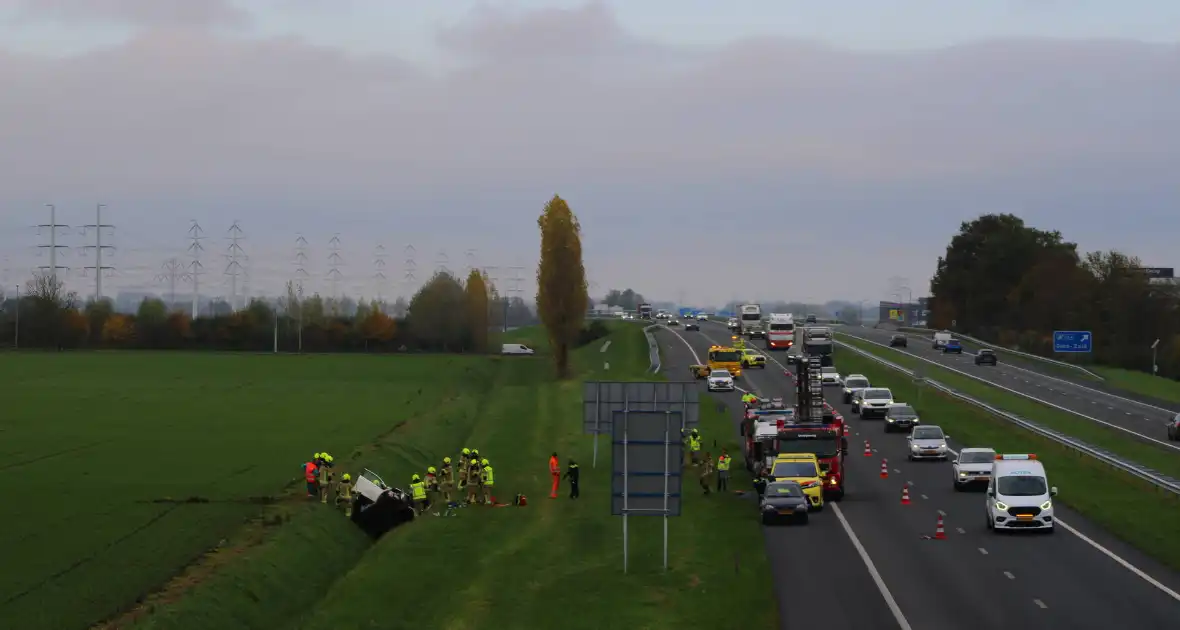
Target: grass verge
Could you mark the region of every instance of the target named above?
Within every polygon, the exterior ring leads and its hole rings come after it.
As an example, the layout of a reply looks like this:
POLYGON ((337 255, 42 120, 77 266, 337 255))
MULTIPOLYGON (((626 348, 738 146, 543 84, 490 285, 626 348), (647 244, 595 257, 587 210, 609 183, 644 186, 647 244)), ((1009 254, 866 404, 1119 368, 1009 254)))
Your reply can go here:
POLYGON ((1128 434, 1007 392, 903 353, 884 349, 867 342, 841 335, 841 341, 910 369, 917 367, 928 377, 998 408, 1028 419, 1114 453, 1175 478, 1180 478, 1180 459, 1174 451, 1138 439, 1128 434))
MULTIPOLYGON (((751 506, 732 496, 699 496, 688 483, 683 516, 670 520, 670 572, 660 570, 662 524, 658 518, 631 518, 631 571, 622 574, 621 519, 609 516, 609 443, 601 437, 598 468, 591 467, 593 438, 581 434, 581 382, 553 382, 549 357, 492 358, 499 368, 486 393, 465 410, 414 425, 382 441, 358 460, 400 486, 410 474, 466 446, 478 447, 496 466, 497 494, 503 500, 521 491, 530 498, 529 508, 470 506, 451 518, 428 517, 390 533, 370 547, 341 516, 318 510, 314 517, 305 515, 183 600, 163 605, 137 627, 174 630, 218 627, 227 630, 282 627, 417 628, 503 628, 560 624, 569 628, 600 628, 623 622, 653 629, 703 622, 724 626, 753 613, 767 626, 776 622, 769 569, 759 546, 749 544, 760 534, 751 506), (548 500, 547 458, 553 450, 582 464, 581 500, 548 500), (324 559, 331 560, 330 571, 318 570, 324 559), (317 582, 317 572, 329 577, 317 582)), ((580 376, 588 380, 645 380, 649 354, 641 326, 614 325, 607 352, 599 351, 606 339, 593 342, 574 353, 580 376)), ((705 399, 701 418, 707 433, 732 436, 729 420, 705 399)), ((735 487, 745 482, 735 470, 735 487)))
POLYGON ((1151 398, 1180 404, 1180 381, 1152 375, 1142 372, 1116 368, 1092 366, 1093 370, 1105 377, 1106 383, 1112 387, 1143 395, 1151 398))
POLYGON ((909 377, 869 359, 850 352, 843 352, 838 360, 842 372, 866 374, 872 382, 890 387, 897 399, 912 403, 926 421, 940 425, 959 445, 992 447, 998 451, 1019 453, 1034 452, 1047 467, 1052 483, 1060 488, 1058 499, 1129 544, 1175 568, 1180 570, 1180 540, 1173 534, 1180 529, 1180 500, 1176 496, 1061 445, 1015 426, 1007 421, 927 387, 916 386, 909 377))
MULTIPOLYGON (((964 339, 960 336, 956 336, 966 350, 973 353, 983 348, 993 349, 1003 357, 1005 361, 1014 365, 1076 382, 1101 383, 1101 379, 1080 369, 1076 369, 1064 366, 1036 355, 1024 354, 1019 354, 1005 347, 997 345, 982 345, 964 339)), ((932 333, 924 330, 909 328, 899 328, 903 332, 920 335, 928 339, 932 333)), ((1078 366, 1100 374, 1093 366, 1078 366)))

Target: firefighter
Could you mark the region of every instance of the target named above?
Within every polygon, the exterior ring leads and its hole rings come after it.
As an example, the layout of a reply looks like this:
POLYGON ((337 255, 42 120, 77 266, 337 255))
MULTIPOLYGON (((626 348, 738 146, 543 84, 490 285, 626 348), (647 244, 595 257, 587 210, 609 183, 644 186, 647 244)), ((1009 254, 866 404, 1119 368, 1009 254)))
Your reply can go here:
POLYGON ((471 506, 476 503, 478 497, 481 473, 478 461, 472 459, 467 463, 465 472, 467 492, 466 503, 471 506))
POLYGON ((549 469, 552 480, 550 499, 556 499, 560 481, 562 477, 559 465, 559 461, 556 452, 553 452, 549 460, 549 469))
POLYGON ((744 405, 749 406, 753 405, 758 399, 755 395, 749 392, 744 393, 741 398, 744 405))
POLYGON ((457 465, 458 483, 458 489, 461 494, 466 487, 467 483, 467 470, 469 466, 470 456, 471 453, 470 448, 463 448, 457 465))
POLYGON ((423 514, 429 506, 429 500, 427 496, 425 484, 421 479, 420 475, 414 473, 411 478, 411 482, 410 487, 415 508, 419 515, 423 514))
POLYGON ((758 467, 754 481, 754 486, 760 498, 764 494, 769 481, 769 469, 764 463, 758 467))
POLYGON ((702 439, 698 429, 695 428, 691 430, 689 437, 689 447, 691 458, 692 466, 699 466, 701 462, 701 453, 702 439))
POLYGON ((710 483, 713 470, 713 462, 711 458, 711 454, 706 453, 703 462, 703 466, 700 475, 700 484, 706 495, 711 493, 710 483))
POLYGON ((440 488, 443 496, 443 500, 449 505, 452 500, 452 492, 454 488, 454 471, 452 467, 450 457, 444 457, 440 477, 440 488))
POLYGON ((318 481, 318 470, 321 453, 315 453, 312 460, 303 464, 303 473, 306 484, 307 498, 313 498, 319 494, 318 481))
POLYGON ((325 505, 331 492, 332 478, 332 474, 330 469, 333 465, 331 456, 325 452, 320 454, 320 464, 318 467, 318 484, 320 493, 321 503, 325 505))
POLYGON ((568 479, 570 484, 570 499, 575 499, 579 498, 580 494, 579 482, 580 472, 578 465, 575 461, 571 459, 564 475, 564 478, 568 479))
POLYGON ((342 502, 345 516, 350 518, 352 515, 352 493, 351 474, 344 473, 337 485, 337 489, 335 501, 338 507, 342 502))
POLYGON ((426 489, 431 503, 436 502, 439 489, 439 482, 436 468, 432 466, 427 468, 427 473, 425 481, 426 489))
POLYGON ((480 460, 482 467, 480 478, 480 483, 483 490, 483 500, 486 505, 493 505, 492 493, 494 485, 494 473, 493 468, 490 464, 487 458, 480 460))
POLYGON ((718 474, 717 485, 717 491, 720 492, 728 490, 729 471, 731 460, 726 449, 724 447, 718 460, 716 468, 718 474))

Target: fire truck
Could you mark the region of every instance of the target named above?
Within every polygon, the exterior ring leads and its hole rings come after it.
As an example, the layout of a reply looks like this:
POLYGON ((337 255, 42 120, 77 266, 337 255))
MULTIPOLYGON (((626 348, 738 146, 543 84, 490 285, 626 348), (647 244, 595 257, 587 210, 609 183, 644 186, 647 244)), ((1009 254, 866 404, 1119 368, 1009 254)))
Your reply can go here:
POLYGON ((778 430, 777 439, 777 451, 784 453, 811 453, 817 456, 824 479, 824 497, 839 501, 845 494, 845 457, 847 453, 847 428, 842 416, 824 400, 821 378, 822 359, 818 356, 808 356, 799 366, 795 380, 797 396, 797 407, 793 422, 784 422, 778 430))

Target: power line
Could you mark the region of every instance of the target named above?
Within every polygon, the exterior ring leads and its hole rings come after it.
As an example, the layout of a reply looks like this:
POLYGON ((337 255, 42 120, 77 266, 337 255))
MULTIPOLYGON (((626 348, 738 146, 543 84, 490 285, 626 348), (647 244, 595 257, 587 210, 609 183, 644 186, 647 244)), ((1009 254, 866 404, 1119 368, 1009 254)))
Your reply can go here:
POLYGON ((466 273, 469 276, 471 272, 476 269, 476 256, 477 250, 473 249, 469 249, 465 251, 466 273))
POLYGON ((162 272, 156 275, 156 280, 168 282, 169 295, 168 305, 170 311, 175 308, 176 302, 176 287, 177 281, 189 280, 191 276, 186 270, 186 265, 177 258, 173 257, 164 262, 162 266, 162 272))
POLYGON ((383 301, 382 289, 387 281, 387 277, 384 270, 386 265, 385 256, 386 258, 385 246, 378 244, 375 249, 373 257, 373 264, 374 268, 373 281, 377 286, 376 297, 378 302, 383 301))
POLYGON ((96 207, 96 223, 83 226, 81 234, 85 235, 87 229, 95 229, 96 244, 92 246, 85 246, 84 251, 93 249, 96 257, 94 266, 84 268, 84 270, 95 270, 95 302, 101 301, 103 297, 102 284, 103 275, 109 270, 113 271, 115 267, 103 266, 102 259, 104 250, 115 250, 113 246, 102 244, 102 233, 104 229, 115 229, 114 225, 102 223, 102 209, 107 205, 99 203, 96 207))
POLYGON ((409 294, 412 295, 414 286, 416 285, 416 248, 411 244, 407 244, 404 250, 405 259, 404 264, 405 264, 404 281, 409 294))
POLYGON ((196 220, 193 220, 189 232, 190 244, 188 248, 191 258, 188 275, 192 282, 192 319, 199 318, 199 277, 204 274, 204 269, 201 263, 200 258, 204 248, 201 243, 206 237, 202 235, 203 231, 196 220))
POLYGON ((295 282, 299 295, 302 295, 304 283, 309 275, 306 269, 308 258, 307 251, 309 246, 306 238, 302 234, 298 234, 296 241, 295 250, 295 282))
POLYGON ((239 261, 244 255, 244 251, 238 243, 242 236, 242 231, 238 222, 235 220, 227 232, 231 241, 225 256, 229 261, 223 275, 229 275, 231 282, 231 292, 229 304, 232 313, 238 310, 237 302, 238 294, 237 289, 239 277, 242 271, 242 267, 239 261))
POLYGON ((56 209, 54 204, 45 204, 50 210, 50 223, 37 226, 39 234, 42 228, 49 228, 49 234, 50 240, 49 244, 43 244, 38 246, 39 249, 48 249, 51 263, 47 266, 39 266, 38 269, 48 269, 51 279, 56 283, 58 269, 68 269, 68 267, 62 267, 57 265, 57 249, 68 249, 68 246, 57 244, 57 231, 64 228, 68 229, 69 225, 58 224, 56 221, 56 209))
POLYGON ((450 273, 449 265, 450 263, 449 258, 445 250, 439 250, 435 260, 435 273, 450 273))
POLYGON ((342 278, 342 274, 338 267, 342 264, 342 259, 339 253, 340 249, 340 241, 339 234, 335 234, 329 241, 329 247, 330 253, 328 259, 330 268, 327 275, 331 285, 332 295, 334 299, 338 297, 338 287, 339 283, 342 278))

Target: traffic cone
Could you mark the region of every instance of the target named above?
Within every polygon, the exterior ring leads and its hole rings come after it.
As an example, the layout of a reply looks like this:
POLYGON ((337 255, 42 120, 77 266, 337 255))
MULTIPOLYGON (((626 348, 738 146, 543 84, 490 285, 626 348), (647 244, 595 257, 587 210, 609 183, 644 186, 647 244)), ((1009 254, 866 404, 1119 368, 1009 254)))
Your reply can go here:
POLYGON ((909 505, 911 502, 908 488, 908 484, 903 486, 901 498, 901 505, 909 505))
POLYGON ((864 447, 864 457, 872 457, 872 452, 871 447, 869 441, 866 440, 864 447))
POLYGON ((888 477, 888 473, 887 460, 883 459, 882 461, 880 473, 880 477, 884 479, 888 477))
POLYGON ((936 531, 933 539, 940 540, 944 540, 947 538, 945 532, 943 515, 939 514, 936 526, 936 531))

